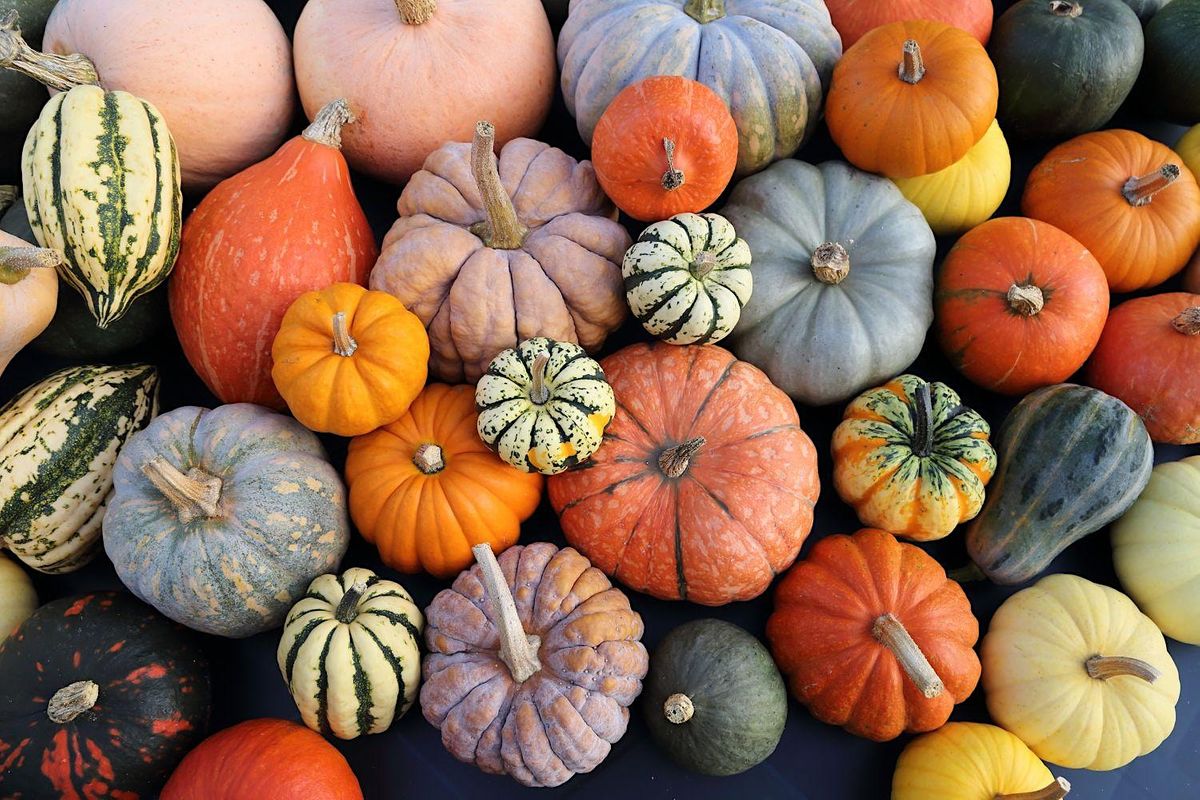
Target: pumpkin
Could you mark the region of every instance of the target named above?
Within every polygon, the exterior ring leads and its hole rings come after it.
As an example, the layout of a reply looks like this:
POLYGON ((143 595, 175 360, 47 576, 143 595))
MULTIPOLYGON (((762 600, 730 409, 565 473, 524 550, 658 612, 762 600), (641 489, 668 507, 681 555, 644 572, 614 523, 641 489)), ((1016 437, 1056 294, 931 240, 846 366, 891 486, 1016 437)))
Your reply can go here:
POLYGON ((314 577, 336 568, 348 546, 349 530, 343 486, 316 437, 293 420, 247 403, 214 408, 181 407, 161 416, 122 448, 114 473, 114 488, 104 520, 104 548, 121 580, 133 593, 168 617, 205 633, 240 638, 277 627, 314 577))
POLYGON ((1154 449, 1146 429, 1136 413, 1119 400, 1092 388, 1060 383, 1037 390, 1021 401, 1006 418, 998 446, 1000 460, 983 508, 967 531, 967 550, 975 565, 992 581, 1003 584, 1018 584, 1037 576, 1069 545, 1105 526, 1125 512, 1149 482, 1154 449))
POLYGON ((288 307, 299 295, 341 281, 363 284, 378 252, 371 228, 354 193, 347 165, 339 150, 341 128, 355 118, 346 103, 337 100, 325 108, 302 134, 285 143, 274 155, 226 180, 206 196, 184 225, 182 250, 170 291, 171 315, 186 358, 213 394, 225 403, 250 402, 281 410, 285 406, 271 378, 271 345, 288 307))
POLYGON ((738 626, 716 619, 699 619, 677 627, 662 640, 652 654, 641 706, 653 740, 677 763, 700 774, 722 776, 742 773, 768 758, 779 743, 787 717, 787 695, 785 685, 768 651, 757 639, 738 626))
POLYGON ((1172 0, 1123 0, 1135 13, 1143 24, 1147 23, 1164 6, 1172 0))
POLYGON ((0 644, 22 622, 30 616, 38 606, 38 600, 32 582, 26 572, 15 562, 0 553, 0 644))
POLYGON ((538 133, 546 118, 555 90, 554 39, 539 0, 507 0, 501 12, 491 0, 365 0, 348 9, 342 0, 312 0, 305 5, 295 31, 295 68, 303 107, 310 117, 331 100, 344 96, 362 116, 362 123, 346 133, 346 153, 353 167, 384 181, 401 185, 419 170, 427 156, 446 142, 468 139, 477 119, 492 119, 503 136, 500 143, 538 133))
POLYGON ((921 176, 893 179, 907 199, 919 208, 935 234, 944 236, 959 234, 989 219, 1001 204, 1009 187, 1011 172, 1011 158, 1006 140, 997 122, 993 121, 984 136, 957 162, 937 172, 921 176))
POLYGON ((832 434, 833 479, 840 498, 854 509, 863 525, 878 527, 921 542, 944 538, 960 523, 976 516, 984 502, 985 487, 996 468, 996 453, 989 442, 990 426, 981 415, 963 405, 958 394, 943 383, 929 383, 914 375, 901 375, 883 386, 863 393, 847 407, 843 419, 832 434))
POLYGON ((424 717, 441 731, 443 744, 453 756, 492 774, 507 774, 525 786, 556 786, 599 765, 626 730, 630 705, 640 694, 649 659, 642 643, 643 623, 622 592, 575 550, 538 543, 509 548, 497 560, 486 543, 472 548, 478 562, 437 595, 426 610, 426 656, 420 700, 424 717))
POLYGON ((851 536, 835 535, 822 539, 784 577, 776 591, 774 609, 767 622, 767 637, 776 662, 788 680, 792 694, 820 721, 844 727, 849 733, 877 741, 890 740, 905 732, 916 733, 937 729, 945 723, 954 707, 972 693, 980 677, 980 663, 973 649, 980 633, 967 598, 957 583, 948 579, 939 564, 915 545, 903 544, 885 531, 864 529, 851 536))
POLYGON ((1124 292, 1158 285, 1181 270, 1200 243, 1200 188, 1189 170, 1179 168, 1180 157, 1165 146, 1129 130, 1110 130, 1085 134, 1055 147, 1031 172, 1021 201, 1022 214, 1057 226, 1088 248, 1104 269, 1113 292, 1124 292))
MULTIPOLYGON (((0 106, 6 110, 0 117, 0 136, 23 136, 34 122, 48 99, 45 88, 35 80, 18 72, 0 69, 0 106)), ((46 21, 58 0, 0 0, 0 27, 19 29, 30 46, 40 50, 46 21)), ((3 151, 7 161, 8 151, 3 151)))
POLYGON ((724 102, 711 89, 696 81, 675 76, 653 76, 627 86, 613 100, 598 121, 592 138, 592 155, 597 178, 603 190, 621 210, 640 221, 653 222, 683 213, 703 211, 722 194, 731 179, 737 160, 737 128, 724 102))
POLYGON ((548 492, 568 542, 589 557, 596 566, 630 588, 664 599, 683 600, 710 606, 758 597, 776 576, 793 562, 813 525, 813 507, 819 492, 815 447, 802 429, 794 404, 759 371, 718 346, 681 346, 633 344, 601 362, 617 399, 617 413, 605 433, 605 444, 586 465, 549 479, 548 492))
POLYGON ((509 464, 523 471, 553 475, 584 462, 595 453, 615 412, 614 394, 601 367, 577 345, 540 338, 525 340, 516 348, 502 352, 494 359, 476 388, 477 430, 483 442, 509 464))
POLYGON ((429 353, 428 339, 423 324, 388 293, 369 291, 357 284, 337 283, 323 290, 304 293, 288 307, 272 346, 272 379, 295 418, 311 430, 353 436, 368 433, 401 417, 425 385, 429 353))
POLYGON ((842 54, 841 42, 822 0, 800 0, 783 4, 768 0, 575 0, 557 42, 563 97, 585 143, 591 146, 600 118, 622 90, 646 77, 667 74, 699 81, 715 92, 729 109, 738 130, 736 174, 745 175, 762 169, 772 162, 792 155, 816 128, 834 64, 842 54))
POLYGON ((1019 737, 1041 758, 1067 768, 1114 770, 1155 749, 1172 732, 1180 691, 1179 676, 1162 634, 1125 594, 1074 575, 1054 574, 1009 597, 995 613, 981 647, 983 682, 990 716, 1019 737))
POLYGON ((153 366, 137 364, 121 367, 84 366, 60 370, 15 396, 0 412, 0 542, 20 560, 37 571, 54 574, 75 571, 91 560, 100 549, 100 528, 113 482, 113 469, 119 449, 158 412, 158 373, 153 366))
POLYGON ((498 554, 517 542, 521 523, 536 511, 542 494, 541 473, 514 471, 484 446, 477 433, 477 414, 473 387, 431 384, 416 398, 406 414, 397 421, 351 441, 346 466, 350 511, 356 529, 377 548, 385 565, 406 573, 426 571, 441 579, 451 578, 474 562, 470 548, 477 543, 489 543, 498 554))
POLYGON ((1200 123, 1188 129, 1176 142, 1173 149, 1183 160, 1184 164, 1195 176, 1200 170, 1200 123))
POLYGON ((599 186, 590 162, 578 162, 558 149, 526 138, 508 142, 497 161, 493 151, 495 128, 487 122, 478 124, 472 144, 450 143, 433 153, 404 189, 398 201, 399 218, 385 238, 382 252, 370 276, 370 288, 392 293, 428 327, 432 352, 430 371, 438 379, 452 383, 477 381, 496 354, 526 338, 545 336, 596 351, 609 333, 621 325, 627 313, 621 289, 620 261, 631 240, 599 186))
POLYGON ((53 318, 57 306, 58 290, 58 276, 54 269, 63 263, 62 255, 56 251, 38 248, 4 232, 0 232, 0 374, 4 371, 15 355, 43 331, 53 318))
POLYGON ((1150 110, 1153 115, 1179 124, 1192 125, 1200 122, 1200 67, 1197 63, 1196 40, 1200 35, 1200 2, 1196 0, 1172 0, 1147 23, 1145 30, 1146 51, 1143 80, 1150 96, 1150 110))
POLYGON ((0 702, 0 796, 8 798, 155 798, 170 771, 201 737, 208 722, 210 703, 209 667, 203 649, 189 633, 163 619, 125 592, 100 592, 59 599, 40 608, 0 645, 0 674, 5 675, 5 691, 0 702))
POLYGON ((363 800, 360 784, 343 755, 320 735, 294 722, 277 719, 254 719, 242 722, 209 737, 184 758, 163 789, 160 800, 242 800, 249 797, 270 798, 274 800, 363 800))
POLYGON ((962 159, 987 132, 996 115, 998 90, 995 70, 980 42, 964 31, 934 20, 912 20, 891 23, 870 31, 845 53, 834 69, 826 113, 830 134, 849 162, 862 169, 895 178, 905 178, 937 172, 962 159))
POLYGON ((289 611, 277 651, 277 664, 306 725, 313 729, 345 740, 384 731, 406 713, 416 699, 420 676, 419 640, 424 618, 408 593, 400 584, 381 579, 369 569, 351 568, 340 576, 329 574, 314 578, 306 594, 289 611))
POLYGON ((1139 414, 1154 441, 1176 444, 1200 444, 1200 295, 1177 292, 1132 299, 1118 306, 1109 317, 1087 370, 1087 383, 1121 400, 1139 414))
POLYGON ((1023 0, 1009 8, 997 21, 989 48, 1000 85, 999 118, 1009 133, 1021 138, 1047 138, 1062 139, 1105 126, 1129 95, 1142 67, 1144 44, 1142 28, 1136 15, 1123 0, 1023 0))
POLYGON ((1200 644, 1200 621, 1195 612, 1200 594, 1200 455, 1177 461, 1162 463, 1153 469, 1149 484, 1128 512, 1115 523, 1112 529, 1113 561, 1121 583, 1138 605, 1166 635, 1188 644, 1200 644))
POLYGON ((826 0, 833 23, 841 36, 843 47, 848 49, 868 32, 880 26, 898 21, 924 19, 940 21, 968 32, 982 44, 987 44, 993 22, 993 3, 988 0, 965 0, 959 3, 949 4, 935 0, 893 0, 884 4, 874 0, 826 0))
POLYGON ((860 172, 839 161, 817 166, 786 160, 738 184, 722 212, 753 248, 755 290, 729 340, 736 355, 762 368, 773 382, 797 401, 813 406, 843 401, 904 371, 920 352, 933 317, 932 292, 935 239, 921 214, 890 181, 860 172))
POLYGON ((937 277, 935 304, 939 341, 954 366, 973 382, 990 391, 1020 396, 1045 386, 1063 382, 1081 368, 1098 341, 1110 306, 1106 276, 1096 259, 1077 240, 1049 224, 1028 218, 1007 217, 990 220, 964 234, 948 253, 937 277))
POLYGON ((202 191, 268 156, 283 141, 295 111, 295 90, 289 39, 268 4, 259 0, 190 0, 185 14, 176 5, 158 0, 59 0, 45 28, 45 50, 60 54, 82 53, 94 64, 106 88, 125 91, 151 102, 163 115, 177 144, 183 185, 190 190, 202 191))

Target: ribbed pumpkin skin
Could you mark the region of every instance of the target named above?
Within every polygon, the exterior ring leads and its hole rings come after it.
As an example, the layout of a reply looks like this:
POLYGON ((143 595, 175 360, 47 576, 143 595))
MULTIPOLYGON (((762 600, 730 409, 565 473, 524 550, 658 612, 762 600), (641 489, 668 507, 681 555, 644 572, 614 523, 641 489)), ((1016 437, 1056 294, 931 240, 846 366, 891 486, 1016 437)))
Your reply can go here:
POLYGON ((966 0, 949 4, 941 0, 889 0, 885 3, 878 0, 826 0, 833 23, 841 36, 843 47, 848 49, 870 30, 896 21, 922 19, 937 20, 967 31, 982 44, 987 44, 993 21, 993 3, 989 0, 966 0))
MULTIPOLYGON (((23 276, 17 277, 11 266, 0 261, 0 345, 0 374, 7 367, 15 355, 44 331, 55 315, 59 292, 59 279, 54 268, 39 268, 27 270, 23 276)), ((32 244, 0 230, 0 248, 33 248, 32 244)))
POLYGON ((1150 438, 1140 418, 1122 402, 1095 389, 1069 384, 1060 384, 1035 391, 1019 403, 1006 419, 997 448, 1000 458, 984 507, 967 532, 967 550, 975 563, 994 583, 1019 584, 1038 575, 1069 545, 1115 520, 1129 508, 1149 481, 1154 455, 1150 438))
POLYGON ((59 599, 42 607, 0 646, 0 673, 6 677, 0 701, 0 796, 21 800, 48 798, 152 800, 172 769, 203 734, 208 722, 210 703, 209 665, 202 649, 190 633, 166 621, 125 592, 102 592, 59 599), (79 681, 92 681, 100 687, 95 705, 69 722, 57 724, 47 716, 48 701, 61 689, 79 681))
POLYGON ((1042 790, 1054 780, 1052 773, 1018 736, 996 726, 969 722, 950 722, 941 728, 916 739, 908 745, 900 755, 893 778, 891 800, 994 800, 997 796, 1042 790))
MULTIPOLYGON (((11 70, 0 69, 0 107, 6 111, 0 118, 0 135, 23 134, 37 118, 48 97, 45 87, 34 80, 11 70)), ((46 21, 58 0, 0 0, 0 17, 12 9, 19 13, 19 24, 23 38, 33 48, 40 49, 46 21)))
POLYGON ((0 553, 0 643, 5 639, 18 625, 31 615, 38 605, 38 598, 28 574, 14 561, 0 553))
POLYGON ((1200 2, 1196 0, 1172 0, 1146 25, 1146 55, 1143 79, 1152 98, 1152 108, 1155 114, 1178 124, 1189 125, 1200 123, 1200 53, 1197 49, 1197 39, 1200 35, 1200 2))

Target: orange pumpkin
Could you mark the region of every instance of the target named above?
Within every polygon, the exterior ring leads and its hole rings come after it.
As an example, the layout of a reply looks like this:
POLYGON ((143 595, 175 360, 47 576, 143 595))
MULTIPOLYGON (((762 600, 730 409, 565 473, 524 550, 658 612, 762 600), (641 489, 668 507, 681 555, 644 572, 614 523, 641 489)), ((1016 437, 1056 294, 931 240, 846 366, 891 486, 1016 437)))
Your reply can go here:
POLYGON ((592 142, 593 164, 602 189, 622 211, 641 221, 661 221, 683 212, 700 212, 716 201, 728 185, 738 161, 738 130, 727 107, 717 94, 700 82, 677 76, 654 76, 635 83, 619 92, 597 123, 592 142))
POLYGON ((857 167, 894 178, 906 178, 940 171, 963 158, 987 131, 996 115, 998 96, 997 74, 981 43, 966 32, 937 21, 919 20, 890 23, 869 32, 848 49, 834 71, 825 114, 832 137, 847 159, 857 167))
POLYGON ((987 44, 993 21, 993 0, 958 0, 951 2, 942 0, 824 0, 834 24, 842 38, 843 48, 849 49, 866 33, 882 25, 905 19, 936 19, 966 31, 983 44, 987 44))
POLYGON ((578 468, 550 478, 548 491, 568 541, 601 569, 631 588, 665 599, 684 599, 707 606, 754 598, 766 590, 774 576, 792 563, 811 528, 819 486, 814 445, 801 428, 794 405, 760 370, 716 346, 678 346, 634 344, 601 362, 617 401, 617 413, 605 432, 605 443, 590 460, 578 468))
POLYGON ((365 539, 376 545, 385 564, 404 573, 426 571, 440 578, 450 578, 474 562, 470 547, 487 542, 498 555, 517 541, 521 523, 539 506, 542 490, 542 475, 515 470, 499 459, 479 440, 473 387, 432 384, 420 394, 400 419, 350 443, 346 466, 352 520, 365 539))
POLYGON ((775 661, 788 680, 791 692, 818 720, 843 727, 851 733, 877 741, 890 740, 905 732, 915 733, 933 730, 946 723, 955 705, 972 694, 982 670, 974 648, 980 630, 960 584, 948 579, 938 563, 917 546, 901 543, 884 530, 864 529, 851 536, 834 534, 816 543, 806 560, 797 563, 780 582, 766 632, 775 661))
POLYGON ((1200 244, 1200 187, 1179 156, 1167 147, 1129 130, 1108 130, 1081 135, 1055 147, 1031 172, 1022 199, 1023 214, 1052 224, 1079 240, 1099 261, 1114 292, 1124 292, 1158 285, 1180 271, 1200 244))

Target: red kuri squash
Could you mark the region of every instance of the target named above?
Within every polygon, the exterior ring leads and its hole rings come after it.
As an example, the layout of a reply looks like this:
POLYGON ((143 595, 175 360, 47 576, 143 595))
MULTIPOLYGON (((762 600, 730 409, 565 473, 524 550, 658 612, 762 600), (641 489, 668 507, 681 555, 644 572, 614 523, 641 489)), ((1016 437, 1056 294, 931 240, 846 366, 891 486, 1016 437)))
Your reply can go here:
POLYGON ((989 0, 956 0, 952 3, 945 0, 824 0, 834 25, 841 36, 843 48, 848 49, 865 34, 877 27, 897 21, 926 19, 940 21, 968 32, 982 44, 987 44, 993 21, 993 2, 989 0))

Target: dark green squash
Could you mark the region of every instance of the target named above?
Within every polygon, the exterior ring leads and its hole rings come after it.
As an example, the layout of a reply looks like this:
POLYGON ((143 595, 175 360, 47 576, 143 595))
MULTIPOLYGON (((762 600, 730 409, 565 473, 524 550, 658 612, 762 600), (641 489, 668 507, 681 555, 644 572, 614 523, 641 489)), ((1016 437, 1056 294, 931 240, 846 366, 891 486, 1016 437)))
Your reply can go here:
POLYGON ((1172 0, 1123 0, 1135 13, 1143 24, 1147 23, 1155 14, 1172 0))
POLYGON ((1188 125, 1200 123, 1200 0, 1174 0, 1156 14, 1146 27, 1146 62, 1142 77, 1151 115, 1179 124, 1188 125))
POLYGON ((1007 417, 998 446, 1000 466, 989 486, 985 506, 967 532, 967 549, 975 565, 994 583, 1019 584, 1038 575, 1069 545, 1120 517, 1134 502, 1149 482, 1154 454, 1151 439, 1140 417, 1121 401, 1098 390, 1071 384, 1058 384, 1031 393, 1007 417))
POLYGON ((1144 46, 1143 30, 1135 13, 1121 0, 1021 0, 1001 16, 995 24, 988 49, 997 70, 1000 92, 997 116, 1005 134, 1023 138, 1064 138, 1100 128, 1109 121, 1132 90, 1142 65, 1144 46))
POLYGON ((754 637, 738 626, 717 619, 702 619, 683 624, 668 633, 651 656, 649 673, 644 686, 643 709, 653 740, 684 768, 708 775, 724 776, 745 772, 773 754, 785 726, 788 705, 785 684, 767 649, 754 637))

